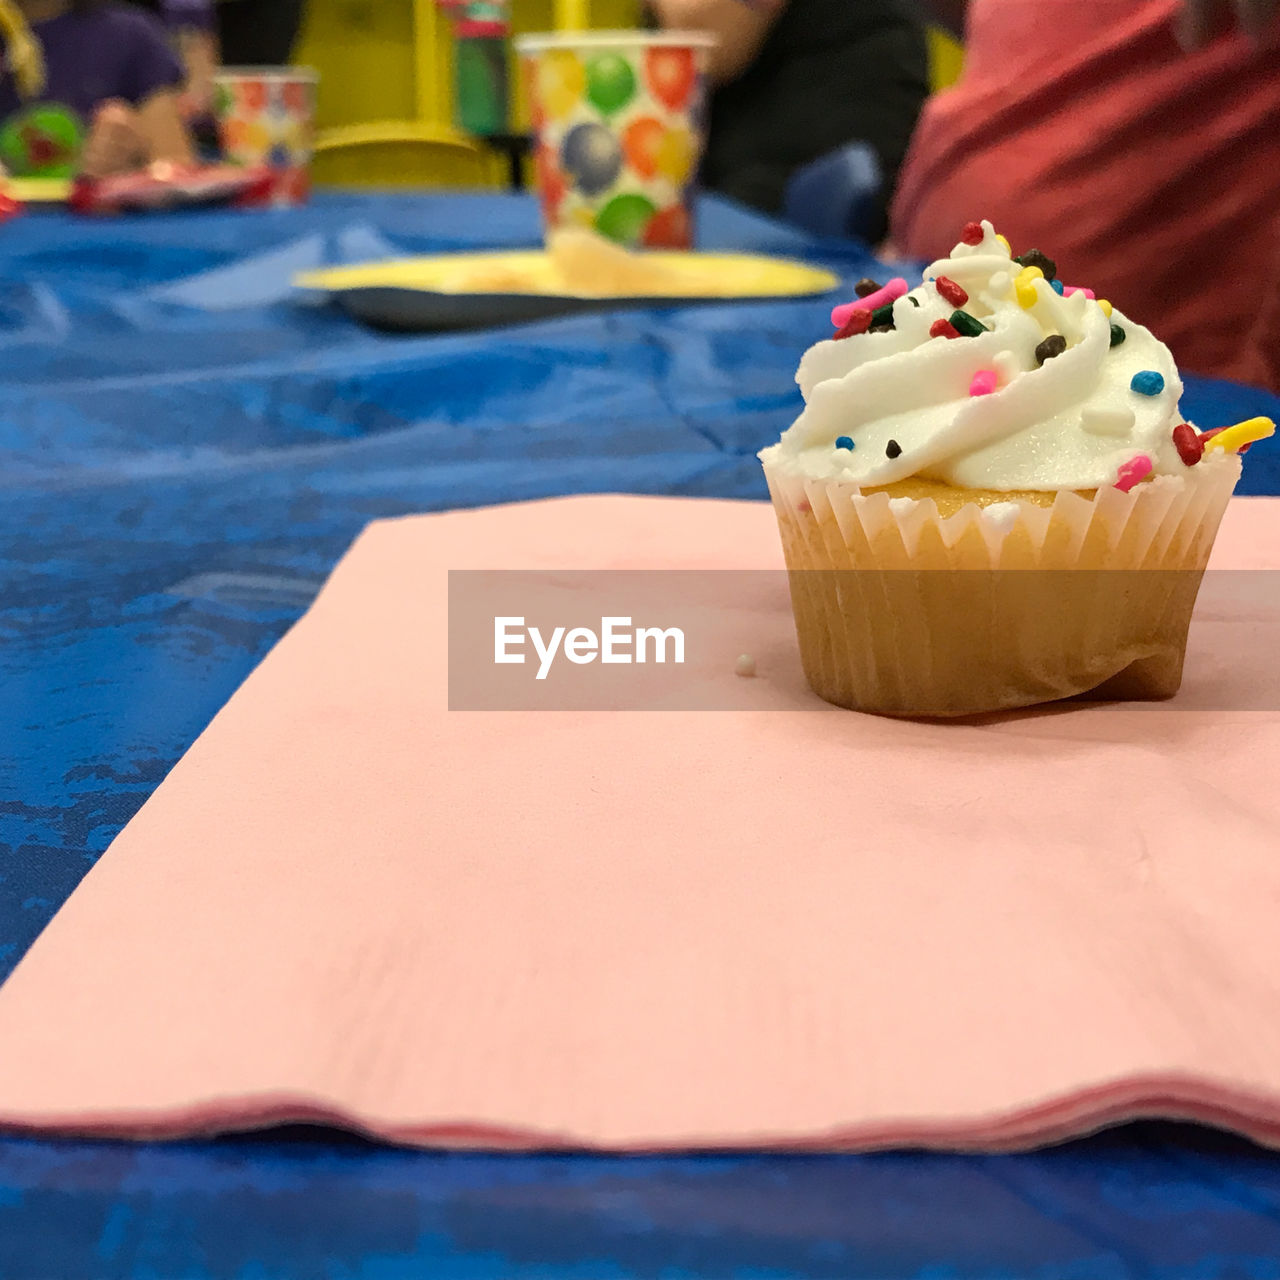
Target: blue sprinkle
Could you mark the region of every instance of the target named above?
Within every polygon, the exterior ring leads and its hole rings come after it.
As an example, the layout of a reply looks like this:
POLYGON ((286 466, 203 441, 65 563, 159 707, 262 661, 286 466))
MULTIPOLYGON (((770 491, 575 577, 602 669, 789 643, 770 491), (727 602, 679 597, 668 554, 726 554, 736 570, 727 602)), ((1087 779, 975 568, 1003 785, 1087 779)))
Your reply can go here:
POLYGON ((1144 370, 1133 375, 1130 386, 1133 391, 1146 396, 1156 396, 1163 392, 1165 384, 1162 374, 1157 371, 1149 370, 1144 370))
POLYGON ((853 439, 847 436, 841 436, 836 438, 835 445, 838 449, 853 450, 855 446, 853 439))
POLYGON ((1064 287, 1061 281, 1056 279, 1050 281, 1051 288, 1061 297, 1064 293, 1064 287))

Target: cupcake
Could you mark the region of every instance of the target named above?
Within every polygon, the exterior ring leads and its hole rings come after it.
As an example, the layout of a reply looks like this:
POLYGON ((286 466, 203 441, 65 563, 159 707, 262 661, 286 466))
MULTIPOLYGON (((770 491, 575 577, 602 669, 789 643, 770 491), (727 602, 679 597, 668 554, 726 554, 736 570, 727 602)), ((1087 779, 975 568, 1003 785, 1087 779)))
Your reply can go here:
POLYGON ((1178 691, 1191 612, 1220 519, 1241 471, 1240 452, 1275 429, 1264 417, 1206 433, 1183 420, 1178 408, 1182 387, 1171 352, 1149 332, 1085 288, 1062 285, 1052 260, 1037 249, 1016 256, 986 221, 967 225, 950 257, 927 267, 922 284, 860 282, 857 300, 834 310, 835 337, 807 350, 796 373, 806 408, 778 441, 760 454, 780 527, 805 674, 820 697, 842 706, 891 715, 949 717, 996 711, 1081 695, 1109 698, 1166 698, 1178 691))

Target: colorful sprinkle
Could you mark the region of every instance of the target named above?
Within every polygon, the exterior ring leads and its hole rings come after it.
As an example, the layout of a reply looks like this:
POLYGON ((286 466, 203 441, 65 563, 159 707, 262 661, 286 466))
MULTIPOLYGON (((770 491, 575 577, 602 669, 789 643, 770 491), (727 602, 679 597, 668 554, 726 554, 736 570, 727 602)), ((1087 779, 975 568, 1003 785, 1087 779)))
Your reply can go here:
POLYGON ((1043 366, 1047 360, 1058 357, 1067 350, 1067 342, 1064 336, 1060 334, 1051 334, 1036 346, 1034 354, 1038 365, 1043 366))
POLYGON ((1056 263, 1039 249, 1032 249, 1016 257, 1014 261, 1024 268, 1033 266, 1039 269, 1045 279, 1052 281, 1056 276, 1057 270, 1056 263))
POLYGON ((919 299, 912 295, 908 299, 910 303, 918 308, 920 305, 919 299))
POLYGON ((1266 417, 1256 417, 1229 427, 1204 434, 1205 450, 1219 448, 1234 452, 1257 441, 1272 436, 1276 430, 1274 421, 1266 417))
POLYGON ((986 327, 974 317, 965 311, 957 309, 950 316, 950 323, 959 333, 966 336, 975 337, 987 332, 986 327))
POLYGON ((1113 309, 1112 304, 1107 300, 1101 299, 1097 301, 1100 308, 1101 308, 1105 316, 1109 318, 1111 317, 1113 309))
POLYGON ((1009 241, 1002 235, 998 234, 994 237, 1004 250, 1006 254, 1011 254, 1011 247, 1009 241))
POLYGON ((998 384, 998 378, 995 370, 980 370, 972 376, 968 394, 972 397, 988 395, 994 392, 998 384))
MULTIPOLYGON (((1066 296, 1072 296, 1077 293, 1083 293, 1089 300, 1095 300, 1096 296, 1093 290, 1077 286, 1065 286, 1063 291, 1066 296)), ((1109 313, 1110 303, 1106 304, 1109 313)))
POLYGON ((1049 283, 1054 292, 1060 296, 1064 296, 1065 287, 1062 282, 1056 279, 1052 279, 1049 283))
POLYGON ((748 654, 740 654, 736 660, 735 665, 735 674, 740 677, 751 678, 757 674, 757 666, 754 657, 748 654))
POLYGON ((848 304, 844 304, 833 309, 831 316, 832 324, 841 328, 845 323, 849 312, 856 309, 865 309, 873 311, 884 304, 889 303, 905 294, 908 288, 906 280, 898 276, 877 291, 848 304))
POLYGON ((856 446, 852 438, 848 436, 838 436, 835 441, 835 447, 839 449, 852 451, 856 446))
POLYGON ((1151 370, 1143 370, 1133 375, 1130 384, 1131 390, 1139 394, 1151 397, 1161 394, 1166 386, 1163 375, 1157 371, 1151 370))
POLYGON ((1081 410, 1081 428, 1090 434, 1112 436, 1124 436, 1129 434, 1135 423, 1135 415, 1132 409, 1087 406, 1081 410))
POLYGON ((868 277, 863 277, 854 287, 855 293, 859 299, 863 299, 879 291, 882 286, 872 279, 868 277))
POLYGON ((1123 343, 1126 337, 1126 332, 1122 327, 1114 323, 1110 323, 1110 346, 1114 347, 1123 343))
POLYGON ((866 332, 871 324, 871 312, 864 308, 856 308, 849 312, 844 323, 834 336, 832 340, 842 340, 866 332))
POLYGON ((882 326, 893 327, 894 321, 893 303, 891 302, 875 309, 872 313, 872 327, 882 326))
POLYGON ((1114 486, 1123 492, 1127 493, 1153 471, 1153 463, 1149 456, 1140 454, 1120 466, 1118 470, 1118 476, 1114 486))
POLYGON ((963 226, 960 235, 961 241, 965 244, 973 246, 981 244, 985 237, 984 229, 980 223, 975 221, 970 221, 963 226))
POLYGON ((934 283, 938 293, 943 299, 956 308, 962 307, 969 301, 969 294, 958 284, 946 276, 939 276, 934 283))
POLYGON ((1189 467, 1197 464, 1202 458, 1205 448, 1205 443, 1193 426, 1187 423, 1181 423, 1173 429, 1172 440, 1184 465, 1189 467))
POLYGON ((929 331, 930 337, 945 337, 949 339, 960 337, 960 332, 948 319, 938 319, 931 324, 929 331))
POLYGON ((1023 268, 1014 281, 1016 297, 1019 305, 1025 309, 1030 308, 1037 300, 1038 296, 1034 287, 1034 279, 1044 278, 1042 269, 1037 266, 1033 265, 1023 268))
POLYGON ((896 440, 891 439, 887 442, 886 449, 886 456, 891 459, 895 459, 901 455, 902 449, 896 440))

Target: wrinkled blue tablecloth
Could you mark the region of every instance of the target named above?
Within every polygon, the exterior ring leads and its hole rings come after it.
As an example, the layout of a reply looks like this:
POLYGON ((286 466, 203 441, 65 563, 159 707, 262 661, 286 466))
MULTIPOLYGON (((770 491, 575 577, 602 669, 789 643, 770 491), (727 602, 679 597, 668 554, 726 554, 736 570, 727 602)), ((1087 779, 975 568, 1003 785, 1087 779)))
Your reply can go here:
MULTIPOLYGON (((539 234, 533 204, 512 196, 326 196, 306 211, 248 214, 213 212, 98 224, 42 213, 0 227, 0 980, 8 973, 89 867, 252 667, 301 613, 342 551, 370 518, 591 490, 764 498, 755 454, 797 411, 792 376, 799 352, 825 329, 831 299, 604 314, 451 337, 377 335, 289 290, 295 270, 398 253, 534 244, 539 234)), ((767 1277, 1280 1277, 1280 1159, 1233 1138, 1184 1127, 1145 1124, 1038 1154, 986 1158, 919 1155, 641 1159, 436 1155, 383 1149, 330 1133, 299 1131, 171 1146, 0 1139, 0 1278, 134 1276, 767 1277)), ((701 227, 705 245, 807 257, 854 279, 878 268, 857 246, 811 239, 722 203, 707 202, 701 227)), ((1186 408, 1202 426, 1280 409, 1273 396, 1191 379, 1186 408)), ((1251 453, 1243 492, 1280 492, 1280 450, 1251 453)))

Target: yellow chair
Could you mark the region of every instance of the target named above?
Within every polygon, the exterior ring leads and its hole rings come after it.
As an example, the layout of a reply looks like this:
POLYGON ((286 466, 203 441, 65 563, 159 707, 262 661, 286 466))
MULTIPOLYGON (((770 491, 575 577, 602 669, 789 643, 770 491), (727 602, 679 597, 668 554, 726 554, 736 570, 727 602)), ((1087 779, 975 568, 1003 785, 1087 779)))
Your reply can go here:
MULTIPOLYGON (((315 179, 326 184, 390 186, 503 186, 508 172, 507 160, 454 127, 453 40, 449 22, 431 0, 312 0, 296 61, 320 70, 315 179)), ((515 32, 634 26, 639 16, 638 0, 514 0, 512 19, 515 32)), ((517 128, 527 123, 528 113, 522 82, 512 64, 513 118, 517 128)))
POLYGON ((498 177, 494 157, 452 127, 444 88, 451 73, 441 54, 439 35, 442 24, 434 0, 386 1, 312 0, 296 60, 319 69, 321 79, 317 107, 317 136, 314 172, 317 181, 344 185, 447 186, 490 185, 498 177))

